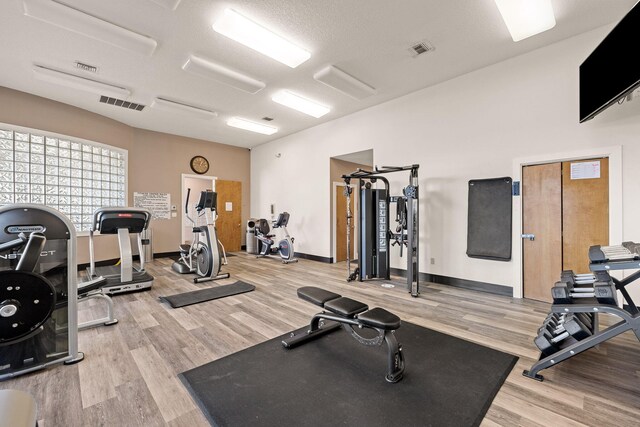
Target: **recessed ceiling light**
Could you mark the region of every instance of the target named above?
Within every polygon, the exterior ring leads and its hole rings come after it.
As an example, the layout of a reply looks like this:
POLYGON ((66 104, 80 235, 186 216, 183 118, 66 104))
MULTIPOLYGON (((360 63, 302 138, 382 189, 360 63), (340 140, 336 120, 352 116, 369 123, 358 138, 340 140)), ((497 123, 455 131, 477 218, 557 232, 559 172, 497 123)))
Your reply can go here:
POLYGON ((311 57, 310 53, 271 31, 236 12, 231 9, 226 9, 223 14, 212 26, 215 31, 288 66, 294 68, 306 61, 311 57))
POLYGON ((158 43, 153 39, 119 26, 53 0, 23 0, 24 14, 79 34, 131 51, 147 55, 152 55, 158 43))
POLYGON ((237 117, 232 117, 227 121, 227 125, 245 130, 267 135, 271 135, 277 132, 278 128, 258 123, 241 118, 237 117))
POLYGON ((196 117, 206 119, 211 119, 217 117, 217 113, 216 112, 184 103, 163 98, 156 98, 151 106, 155 109, 171 112, 184 113, 193 115, 196 117))
POLYGON ((311 100, 286 90, 284 90, 275 94, 272 98, 272 100, 280 104, 296 110, 308 115, 318 118, 323 116, 330 112, 330 108, 311 100))
POLYGON ((353 98, 359 100, 376 94, 376 89, 359 80, 336 67, 330 64, 313 75, 314 79, 353 98))
POLYGON ((548 30, 554 27, 556 23, 552 6, 551 0, 494 0, 514 41, 516 42, 537 34, 548 30))
POLYGON ((183 70, 187 71, 205 78, 209 78, 238 89, 254 94, 261 90, 266 86, 264 82, 254 79, 239 72, 226 67, 222 65, 191 54, 189 58, 183 66, 183 70))
POLYGON ((46 67, 38 65, 34 65, 32 69, 36 78, 40 80, 100 95, 104 95, 116 98, 125 98, 131 95, 131 91, 125 88, 105 83, 95 80, 56 70, 46 67))

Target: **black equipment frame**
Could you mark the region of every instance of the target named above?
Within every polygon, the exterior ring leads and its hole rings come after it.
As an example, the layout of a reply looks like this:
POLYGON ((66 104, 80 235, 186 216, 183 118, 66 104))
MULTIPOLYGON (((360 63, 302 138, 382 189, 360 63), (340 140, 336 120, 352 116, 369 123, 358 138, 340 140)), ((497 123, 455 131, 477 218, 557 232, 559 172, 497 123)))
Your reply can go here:
POLYGON ((418 171, 419 165, 414 164, 407 166, 387 166, 375 167, 373 171, 358 169, 350 174, 342 176, 347 188, 345 195, 347 199, 347 254, 348 281, 357 279, 361 281, 376 278, 390 280, 390 243, 392 238, 400 245, 402 257, 402 249, 406 244, 407 250, 407 290, 414 297, 419 296, 419 200, 418 171), (350 186, 352 178, 358 180, 359 201, 358 242, 358 257, 359 267, 352 273, 350 261, 350 232, 352 215, 350 209, 350 186), (389 211, 390 203, 398 203, 399 198, 405 202, 407 214, 406 225, 396 235, 389 230, 389 211), (389 189, 389 182, 383 174, 409 171, 409 183, 403 190, 404 196, 390 196, 389 189), (374 217, 379 218, 374 225, 368 215, 371 211, 374 198, 378 214, 374 217), (372 191, 367 187, 367 183, 375 184, 378 179, 384 184, 384 189, 372 191))
MULTIPOLYGON (((640 342, 640 311, 626 289, 628 285, 640 278, 640 270, 621 280, 611 277, 611 281, 615 284, 615 288, 622 294, 626 304, 623 308, 610 304, 600 304, 595 297, 586 299, 580 303, 566 304, 552 304, 551 313, 593 313, 593 320, 592 335, 579 341, 573 339, 565 346, 553 354, 546 356, 541 354, 540 359, 528 370, 523 371, 524 376, 541 381, 545 378, 537 372, 553 366, 629 330, 633 331, 640 342), (622 319, 615 324, 603 330, 599 330, 599 324, 598 317, 599 313, 605 313, 617 316, 622 319)), ((594 272, 627 269, 632 268, 636 269, 640 268, 640 263, 636 258, 627 260, 613 260, 605 262, 590 262, 590 270, 594 272)), ((591 247, 590 252, 590 258, 593 250, 600 247, 591 247)))

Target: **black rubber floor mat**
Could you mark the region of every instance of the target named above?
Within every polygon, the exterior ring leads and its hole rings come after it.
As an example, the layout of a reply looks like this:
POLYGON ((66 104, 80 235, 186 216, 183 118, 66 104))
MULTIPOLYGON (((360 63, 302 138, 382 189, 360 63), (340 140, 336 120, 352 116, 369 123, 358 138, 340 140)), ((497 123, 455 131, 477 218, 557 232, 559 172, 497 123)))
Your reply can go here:
POLYGON ((495 396, 517 361, 517 357, 403 321, 396 335, 403 348, 406 364, 404 378, 394 385, 385 381, 387 356, 385 346, 369 347, 359 344, 343 329, 290 350, 284 349, 281 344, 282 336, 180 374, 180 378, 190 391, 211 423, 220 426, 317 426, 336 425, 359 426, 475 426, 479 425, 495 396))
POLYGON ((172 308, 177 308, 234 295, 254 291, 256 286, 240 281, 236 282, 228 285, 216 286, 204 289, 168 296, 159 296, 160 299, 170 304, 172 308))

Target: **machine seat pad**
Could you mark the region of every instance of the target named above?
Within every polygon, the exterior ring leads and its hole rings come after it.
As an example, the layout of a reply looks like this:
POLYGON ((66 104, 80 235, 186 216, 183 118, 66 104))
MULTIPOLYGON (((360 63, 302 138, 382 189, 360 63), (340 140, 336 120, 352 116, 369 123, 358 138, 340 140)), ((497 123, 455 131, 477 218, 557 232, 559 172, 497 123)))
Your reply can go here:
POLYGON ((397 330, 401 325, 401 319, 396 315, 382 308, 377 307, 358 315, 358 319, 363 325, 384 330, 397 330))
POLYGON ((336 299, 341 297, 341 295, 316 287, 308 286, 306 287, 302 287, 297 290, 298 297, 313 304, 323 307, 326 302, 332 300, 336 299))
POLYGON ((325 303, 324 308, 334 313, 348 318, 352 318, 356 315, 365 311, 369 308, 367 305, 361 302, 345 297, 341 297, 339 298, 330 300, 325 303))
POLYGON ((188 253, 190 249, 190 245, 184 244, 180 244, 179 246, 181 254, 182 253, 188 253))

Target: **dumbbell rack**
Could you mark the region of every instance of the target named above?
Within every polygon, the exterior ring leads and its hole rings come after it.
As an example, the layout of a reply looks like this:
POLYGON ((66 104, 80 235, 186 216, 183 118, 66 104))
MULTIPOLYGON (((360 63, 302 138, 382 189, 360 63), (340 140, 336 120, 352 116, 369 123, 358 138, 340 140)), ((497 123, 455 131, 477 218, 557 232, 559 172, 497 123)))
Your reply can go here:
MULTIPOLYGON (((611 277, 616 289, 624 296, 625 306, 621 308, 613 304, 602 304, 595 298, 582 298, 578 302, 570 304, 552 304, 551 313, 566 314, 583 313, 592 314, 593 318, 591 330, 591 335, 581 340, 577 340, 571 337, 558 344, 559 350, 549 355, 542 353, 539 360, 528 370, 524 371, 522 375, 541 381, 545 378, 537 372, 553 366, 631 329, 640 342, 640 312, 625 287, 640 278, 640 270, 633 274, 622 280, 611 277), (619 322, 603 330, 599 330, 598 316, 602 313, 610 314, 621 318, 619 322)), ((619 254, 621 246, 609 247, 597 247, 590 248, 589 252, 591 263, 589 268, 592 272, 628 269, 640 269, 640 260, 637 253, 631 252, 626 259, 621 259, 619 254), (617 257, 608 258, 607 254, 611 253, 610 248, 615 248, 617 257)), ((625 242, 625 247, 629 248, 629 242, 625 242)), ((634 244, 635 251, 639 246, 634 244)))

